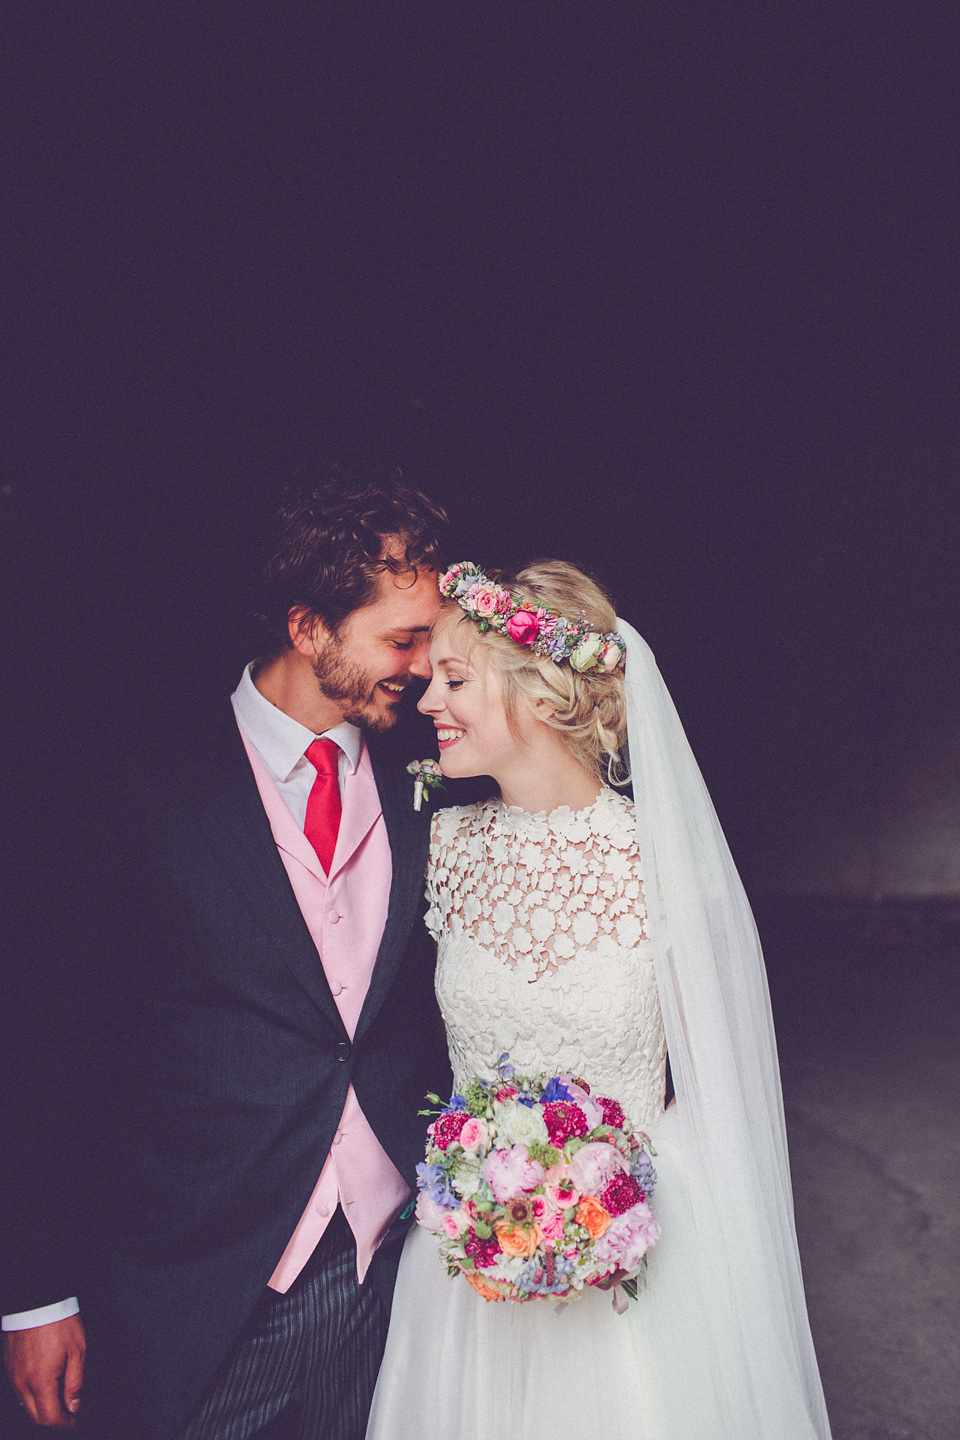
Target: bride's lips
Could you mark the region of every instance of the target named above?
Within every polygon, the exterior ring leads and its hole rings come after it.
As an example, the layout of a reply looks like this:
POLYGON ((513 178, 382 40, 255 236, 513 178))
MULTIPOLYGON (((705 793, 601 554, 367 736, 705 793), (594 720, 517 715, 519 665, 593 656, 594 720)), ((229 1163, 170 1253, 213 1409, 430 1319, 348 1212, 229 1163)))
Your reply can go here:
POLYGON ((455 745, 464 736, 465 731, 446 726, 444 727, 437 727, 437 735, 438 747, 441 751, 455 745))

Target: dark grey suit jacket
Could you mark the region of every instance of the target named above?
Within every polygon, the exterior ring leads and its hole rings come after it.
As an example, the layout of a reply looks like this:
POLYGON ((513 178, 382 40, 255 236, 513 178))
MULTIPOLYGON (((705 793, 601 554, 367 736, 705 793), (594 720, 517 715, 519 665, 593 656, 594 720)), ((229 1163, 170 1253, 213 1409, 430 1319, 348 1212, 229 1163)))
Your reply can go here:
MULTIPOLYGON (((83 1312, 91 1334, 90 1398, 122 1434, 168 1440, 202 1394, 259 1296, 299 1219, 326 1158, 351 1081, 370 1125, 401 1173, 412 1183, 424 1142, 423 1097, 429 1089, 443 1094, 451 1079, 433 990, 433 947, 421 921, 431 805, 416 814, 405 763, 414 756, 392 737, 369 745, 393 858, 389 913, 368 993, 352 1044, 344 1028, 276 847, 229 704, 211 723, 153 751, 154 783, 145 786, 141 756, 135 791, 112 795, 86 829, 80 864, 91 923, 77 954, 86 998, 97 1002, 83 1028, 92 1075, 85 1161, 98 1244, 86 1240, 88 1266, 57 1238, 19 1257, 7 1308, 33 1308, 84 1285, 83 1312)), ((24 1229, 44 1236, 36 1213, 24 1229)))

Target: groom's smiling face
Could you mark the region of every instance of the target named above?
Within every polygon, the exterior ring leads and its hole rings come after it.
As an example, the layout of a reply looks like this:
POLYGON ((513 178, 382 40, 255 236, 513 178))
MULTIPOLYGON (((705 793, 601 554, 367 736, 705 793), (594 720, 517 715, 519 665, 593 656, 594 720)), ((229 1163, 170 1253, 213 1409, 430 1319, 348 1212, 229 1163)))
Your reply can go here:
POLYGON ((381 574, 377 598, 370 604, 352 612, 336 629, 329 630, 318 621, 313 637, 315 652, 313 670, 321 694, 338 709, 342 718, 373 734, 385 732, 393 726, 404 689, 412 678, 429 678, 429 632, 440 602, 436 570, 420 568, 415 572, 381 574))

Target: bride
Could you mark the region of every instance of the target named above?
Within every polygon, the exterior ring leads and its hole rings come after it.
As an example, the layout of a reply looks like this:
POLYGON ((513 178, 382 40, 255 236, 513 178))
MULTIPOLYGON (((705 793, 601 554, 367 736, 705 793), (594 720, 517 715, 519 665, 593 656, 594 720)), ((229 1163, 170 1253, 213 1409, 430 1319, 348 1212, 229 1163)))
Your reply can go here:
POLYGON ((432 822, 427 923, 438 940, 437 988, 458 1090, 474 1076, 493 1080, 503 1051, 520 1072, 572 1073, 621 1103, 635 1126, 651 1134, 658 1177, 653 1203, 663 1236, 649 1254, 645 1285, 625 1311, 609 1290, 590 1288, 574 1302, 487 1303, 462 1279, 448 1277, 433 1235, 415 1226, 402 1255, 388 1340, 368 1430, 370 1440, 699 1440, 827 1440, 829 1429, 807 1321, 796 1244, 775 1044, 763 966, 752 916, 710 801, 651 652, 592 581, 564 562, 544 562, 500 583, 467 564, 452 567, 439 581, 446 600, 432 634, 430 686, 419 705, 435 722, 444 776, 492 776, 501 793, 484 804, 442 810, 432 822), (605 782, 624 782, 620 756, 628 741, 634 803, 605 782), (667 1050, 677 1101, 664 1111, 667 1050))

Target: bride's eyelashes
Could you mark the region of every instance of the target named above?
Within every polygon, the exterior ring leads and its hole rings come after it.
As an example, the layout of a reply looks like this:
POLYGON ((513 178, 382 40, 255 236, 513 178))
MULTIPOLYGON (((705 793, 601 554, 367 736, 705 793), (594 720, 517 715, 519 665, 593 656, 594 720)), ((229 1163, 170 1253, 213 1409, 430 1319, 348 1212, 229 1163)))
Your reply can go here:
POLYGON ((457 690, 465 683, 463 679, 448 679, 445 683, 447 688, 451 690, 457 690))

